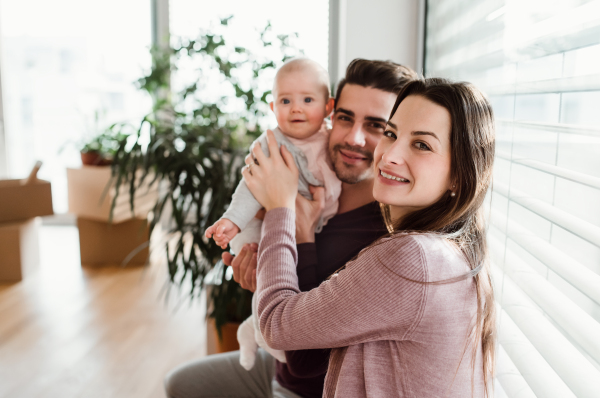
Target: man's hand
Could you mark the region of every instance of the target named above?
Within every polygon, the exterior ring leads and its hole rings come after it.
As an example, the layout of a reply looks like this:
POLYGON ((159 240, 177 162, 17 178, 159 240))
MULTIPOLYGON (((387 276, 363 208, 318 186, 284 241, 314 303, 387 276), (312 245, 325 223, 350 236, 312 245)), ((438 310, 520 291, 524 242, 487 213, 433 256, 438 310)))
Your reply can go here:
POLYGON ((228 252, 222 253, 223 262, 227 265, 232 267, 234 280, 240 284, 242 288, 249 290, 253 293, 256 289, 256 279, 257 257, 257 253, 258 245, 255 243, 244 245, 238 255, 234 257, 228 252))
POLYGON ((225 249, 230 241, 241 231, 238 226, 230 220, 224 218, 219 220, 205 231, 205 236, 210 239, 212 236, 218 246, 225 249))
POLYGON ((298 194, 296 200, 296 243, 298 244, 302 243, 315 242, 315 230, 324 208, 324 188, 322 187, 309 186, 309 189, 313 197, 312 201, 306 199, 302 195, 298 194))

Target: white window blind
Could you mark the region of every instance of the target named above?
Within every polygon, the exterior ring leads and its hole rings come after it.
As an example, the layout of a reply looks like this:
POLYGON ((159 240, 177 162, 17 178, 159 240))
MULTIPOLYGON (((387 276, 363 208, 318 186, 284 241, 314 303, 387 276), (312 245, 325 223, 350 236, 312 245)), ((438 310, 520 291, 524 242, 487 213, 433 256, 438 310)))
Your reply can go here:
POLYGON ((427 7, 425 74, 474 83, 488 95, 495 111, 497 138, 493 188, 488 200, 489 228, 488 236, 499 319, 496 397, 600 397, 600 0, 428 0, 427 7))

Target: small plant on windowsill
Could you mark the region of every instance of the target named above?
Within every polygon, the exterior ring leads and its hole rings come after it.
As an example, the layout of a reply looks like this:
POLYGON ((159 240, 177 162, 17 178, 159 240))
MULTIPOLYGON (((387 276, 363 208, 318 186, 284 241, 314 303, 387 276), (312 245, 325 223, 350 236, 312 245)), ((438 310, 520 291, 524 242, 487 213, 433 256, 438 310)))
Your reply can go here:
POLYGON ((80 149, 81 159, 83 165, 100 166, 110 165, 119 147, 120 142, 125 141, 129 135, 124 132, 124 125, 118 124, 114 124, 105 130, 84 141, 79 145, 80 149))
POLYGON ((121 140, 112 160, 112 170, 117 188, 123 183, 129 186, 130 196, 134 197, 135 190, 147 179, 153 178, 161 182, 162 189, 154 208, 150 226, 150 232, 160 223, 168 225, 167 232, 172 239, 165 247, 171 283, 181 286, 186 281, 191 282, 190 298, 197 297, 203 288, 207 275, 211 275, 212 285, 209 298, 212 310, 208 316, 214 318, 220 336, 222 326, 228 322, 242 322, 250 313, 251 293, 243 289, 233 280, 221 261, 222 248, 204 237, 205 229, 219 219, 228 206, 232 194, 241 178, 240 172, 249 144, 269 126, 267 99, 276 70, 285 60, 300 54, 290 44, 291 36, 273 36, 270 24, 256 36, 261 48, 256 51, 233 45, 226 39, 230 17, 223 20, 209 31, 203 31, 195 40, 181 39, 171 48, 164 50, 153 49, 153 65, 151 71, 138 81, 139 87, 154 96, 155 109, 142 120, 135 134, 121 140), (134 179, 137 170, 144 171, 141 179, 134 179))

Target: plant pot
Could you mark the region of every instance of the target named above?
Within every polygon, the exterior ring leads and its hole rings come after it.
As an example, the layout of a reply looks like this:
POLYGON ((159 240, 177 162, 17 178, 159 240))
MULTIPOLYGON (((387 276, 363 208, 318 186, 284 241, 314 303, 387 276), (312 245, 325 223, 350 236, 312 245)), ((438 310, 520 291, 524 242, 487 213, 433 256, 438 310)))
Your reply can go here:
POLYGON ((216 346, 217 352, 221 353, 239 350, 239 344, 237 338, 237 331, 240 325, 240 323, 229 322, 222 326, 221 333, 222 331, 221 340, 217 336, 216 346))
POLYGON ((83 165, 94 166, 106 166, 112 164, 112 160, 104 158, 102 154, 96 151, 89 151, 87 152, 81 152, 81 160, 83 165))

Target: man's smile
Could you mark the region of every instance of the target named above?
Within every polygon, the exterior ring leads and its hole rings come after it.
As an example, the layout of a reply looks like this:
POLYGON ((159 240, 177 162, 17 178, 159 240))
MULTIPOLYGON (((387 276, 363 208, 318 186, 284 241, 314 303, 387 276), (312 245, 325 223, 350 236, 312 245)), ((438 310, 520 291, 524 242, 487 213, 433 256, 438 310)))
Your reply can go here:
POLYGON ((340 148, 338 150, 341 155, 342 159, 345 163, 353 164, 365 161, 369 161, 370 157, 365 156, 362 154, 349 150, 340 148))

